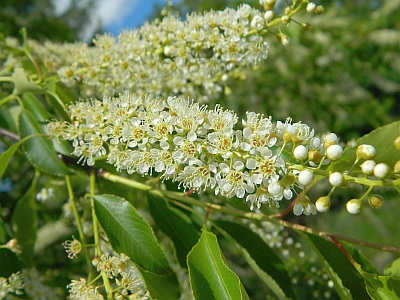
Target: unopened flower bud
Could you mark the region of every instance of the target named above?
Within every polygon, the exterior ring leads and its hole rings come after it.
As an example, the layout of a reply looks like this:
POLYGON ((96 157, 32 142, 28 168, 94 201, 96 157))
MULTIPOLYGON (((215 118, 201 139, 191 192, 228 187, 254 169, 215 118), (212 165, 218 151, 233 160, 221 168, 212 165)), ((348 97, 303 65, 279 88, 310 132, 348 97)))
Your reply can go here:
POLYGON ((326 149, 331 145, 337 144, 338 140, 337 135, 334 133, 329 133, 329 134, 325 136, 324 141, 324 149, 326 149))
POLYGON ((375 148, 371 145, 364 144, 357 147, 356 154, 357 159, 359 159, 370 160, 374 158, 376 154, 376 152, 375 148))
POLYGON ((280 184, 285 187, 290 186, 291 186, 295 183, 296 179, 295 175, 292 173, 288 173, 283 176, 281 180, 279 180, 280 184))
POLYGON ((332 172, 334 173, 330 174, 329 179, 330 184, 334 187, 342 187, 346 185, 346 182, 344 176, 339 172, 332 172))
POLYGON ((337 161, 338 160, 342 157, 343 153, 343 148, 339 145, 335 144, 337 145, 331 145, 327 148, 326 153, 327 158, 328 158, 333 161, 337 161))
POLYGON ((376 164, 375 161, 371 160, 365 160, 360 166, 362 173, 366 174, 364 175, 369 175, 373 174, 373 171, 376 164))
POLYGON ((281 22, 285 24, 289 23, 290 19, 290 17, 286 15, 283 15, 281 18, 281 22))
POLYGON ((386 178, 389 174, 390 170, 387 164, 383 163, 378 163, 380 164, 376 164, 373 171, 374 176, 375 176, 381 179, 386 178))
POLYGON ((303 161, 301 160, 306 160, 308 157, 308 150, 305 146, 301 145, 300 145, 296 147, 293 152, 293 156, 298 160, 303 161))
POLYGON ((371 207, 376 209, 381 207, 383 205, 384 201, 383 197, 379 195, 375 194, 369 195, 368 202, 371 207))
POLYGON ((307 12, 313 12, 316 8, 316 4, 312 2, 311 2, 307 4, 306 9, 307 12))
POLYGON ((346 203, 346 207, 347 211, 351 214, 359 214, 361 210, 362 206, 361 205, 361 201, 358 199, 351 199, 346 203))
POLYGON ((320 212, 325 212, 329 211, 331 204, 330 197, 326 196, 322 196, 324 197, 319 197, 315 203, 316 209, 320 212))
POLYGON ((400 136, 399 136, 394 140, 393 144, 394 142, 394 145, 397 150, 400 150, 400 136))
POLYGON ((305 186, 306 186, 312 183, 314 178, 314 174, 311 171, 307 170, 303 170, 299 173, 298 178, 299 183, 305 186))
POLYGON ((268 22, 272 21, 275 17, 275 15, 273 11, 271 10, 267 10, 264 15, 264 18, 266 22, 268 22))
POLYGON ((319 5, 320 6, 317 6, 314 12, 316 14, 321 14, 325 11, 324 10, 323 6, 319 5))
POLYGON ((322 160, 323 156, 321 153, 316 150, 312 150, 308 152, 308 159, 313 162, 318 163, 322 160))

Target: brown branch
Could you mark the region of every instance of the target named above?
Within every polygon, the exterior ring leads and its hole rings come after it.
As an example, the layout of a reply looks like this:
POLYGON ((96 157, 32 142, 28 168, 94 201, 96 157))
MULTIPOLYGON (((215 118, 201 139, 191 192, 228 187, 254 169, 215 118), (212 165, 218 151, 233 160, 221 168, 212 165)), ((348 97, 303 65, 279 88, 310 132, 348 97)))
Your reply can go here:
POLYGON ((2 128, 0 128, 0 135, 5 136, 17 141, 20 139, 18 135, 6 129, 2 128))

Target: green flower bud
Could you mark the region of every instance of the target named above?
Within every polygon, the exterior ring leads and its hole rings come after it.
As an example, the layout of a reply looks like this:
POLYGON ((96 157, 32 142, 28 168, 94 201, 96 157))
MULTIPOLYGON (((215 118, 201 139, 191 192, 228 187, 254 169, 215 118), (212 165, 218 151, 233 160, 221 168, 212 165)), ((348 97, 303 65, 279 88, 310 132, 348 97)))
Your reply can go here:
POLYGON ((318 163, 322 160, 323 156, 321 153, 316 150, 312 150, 308 152, 308 159, 313 162, 318 163))
POLYGON ((282 186, 287 187, 287 186, 291 186, 295 183, 296 179, 295 175, 292 173, 287 173, 289 174, 285 174, 279 182, 280 182, 282 186))
POLYGON ((369 195, 368 202, 371 207, 376 209, 381 207, 383 205, 384 201, 383 197, 379 195, 375 194, 369 195))

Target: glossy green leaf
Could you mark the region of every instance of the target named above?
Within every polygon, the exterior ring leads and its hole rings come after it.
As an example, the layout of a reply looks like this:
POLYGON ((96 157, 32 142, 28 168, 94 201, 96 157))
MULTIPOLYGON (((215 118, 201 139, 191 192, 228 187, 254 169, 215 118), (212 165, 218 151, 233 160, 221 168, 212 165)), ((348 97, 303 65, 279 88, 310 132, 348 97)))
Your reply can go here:
POLYGON ((189 252, 197 242, 200 236, 200 233, 192 223, 189 217, 178 209, 171 207, 165 199, 160 194, 153 192, 148 192, 148 200, 149 210, 157 227, 163 231, 173 242, 178 260, 181 266, 187 268, 186 259, 187 255, 189 252))
POLYGON ((364 282, 364 279, 347 257, 335 244, 319 236, 309 233, 302 233, 311 244, 321 259, 331 279, 334 283, 335 288, 340 298, 344 300, 355 299, 355 300, 362 299, 369 299, 364 282))
POLYGON ((359 267, 359 271, 364 278, 367 291, 371 298, 371 299, 378 300, 400 299, 400 278, 395 278, 388 276, 383 276, 376 274, 369 273, 364 271, 359 267))
POLYGON ((346 148, 340 161, 334 165, 334 171, 344 171, 349 169, 352 165, 356 158, 355 152, 358 146, 364 144, 369 144, 374 146, 377 153, 374 159, 376 162, 388 164, 390 166, 394 166, 400 156, 400 151, 396 149, 393 143, 396 137, 400 135, 400 120, 387 125, 380 127, 358 139, 355 146, 346 148))
MULTIPOLYGON (((57 156, 56 152, 55 152, 51 141, 45 137, 34 137, 26 142, 24 146, 26 155, 30 162, 41 171, 58 176, 64 176, 71 173, 70 171, 65 165, 57 156)), ((21 138, 23 138, 34 134, 43 133, 35 117, 30 111, 23 109, 19 118, 19 129, 21 138)))
POLYGON ((400 258, 398 258, 393 261, 387 266, 386 266, 384 270, 384 274, 389 276, 399 278, 400 280, 400 258))
POLYGON ((132 205, 127 200, 111 195, 96 195, 94 198, 94 204, 97 218, 100 224, 107 236, 114 250, 120 253, 124 253, 129 256, 132 260, 139 268, 144 278, 147 287, 153 298, 162 299, 178 299, 180 291, 176 276, 163 253, 149 224, 140 216, 132 205), (164 290, 158 288, 164 285, 164 290))
POLYGON ((223 255, 219 247, 217 239, 214 234, 203 229, 200 239, 190 252, 187 260, 192 291, 195 299, 202 300, 214 299, 218 300, 229 299, 249 299, 247 294, 243 287, 243 286, 236 274, 226 265, 223 255))
POLYGON ((26 266, 32 266, 33 260, 34 245, 36 240, 38 223, 37 210, 35 198, 36 192, 35 194, 36 187, 37 177, 35 177, 30 187, 27 191, 18 202, 13 212, 12 219, 12 223, 15 236, 22 249, 21 258, 26 266))
POLYGON ((220 220, 213 223, 223 230, 235 243, 242 251, 246 260, 257 274, 268 286, 276 295, 280 299, 295 299, 295 294, 291 284, 291 280, 284 264, 277 255, 258 235, 248 228, 238 223, 220 220))

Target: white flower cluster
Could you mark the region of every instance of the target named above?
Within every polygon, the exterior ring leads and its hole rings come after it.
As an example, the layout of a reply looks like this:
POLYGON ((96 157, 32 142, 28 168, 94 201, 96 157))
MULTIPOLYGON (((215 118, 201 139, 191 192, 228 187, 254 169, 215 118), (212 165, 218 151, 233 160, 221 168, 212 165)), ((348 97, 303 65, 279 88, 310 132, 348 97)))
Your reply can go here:
POLYGON ((21 295, 23 294, 24 284, 23 276, 22 276, 21 272, 17 272, 12 274, 7 278, 3 277, 0 277, 0 299, 4 299, 9 294, 21 295))
POLYGON ((127 91, 158 96, 177 95, 196 97, 200 94, 205 96, 198 101, 207 101, 209 96, 214 97, 224 89, 220 82, 227 78, 227 74, 242 66, 254 65, 267 57, 268 44, 258 33, 263 30, 266 22, 262 16, 262 12, 247 5, 242 5, 236 10, 229 8, 222 11, 212 11, 201 14, 191 14, 187 16, 185 21, 181 21, 178 17, 171 15, 152 23, 147 23, 139 29, 128 30, 123 32, 116 38, 107 34, 98 36, 94 41, 95 47, 80 47, 57 72, 61 81, 70 86, 79 84, 82 95, 93 96, 105 95, 110 96, 127 91))
POLYGON ((238 118, 234 112, 222 109, 218 104, 212 111, 206 107, 181 98, 170 97, 164 100, 145 98, 129 94, 122 94, 117 98, 104 98, 103 101, 95 100, 75 103, 68 108, 72 122, 50 122, 47 127, 50 136, 60 139, 72 141, 74 148, 73 155, 79 157, 79 162, 94 165, 96 159, 105 159, 119 171, 125 170, 130 174, 136 173, 144 175, 159 173, 162 179, 173 179, 186 189, 200 190, 213 189, 215 193, 229 198, 234 197, 245 198, 250 204, 252 210, 255 205, 258 209, 262 203, 276 204, 284 198, 291 200, 294 186, 305 187, 298 182, 295 174, 287 169, 286 163, 289 158, 284 156, 282 151, 289 142, 305 145, 310 149, 317 149, 320 145, 319 139, 313 137, 315 133, 305 123, 292 123, 289 118, 285 123, 279 121, 273 124, 271 118, 251 112, 247 114, 247 119, 242 121, 243 129, 236 129, 238 118))
MULTIPOLYGON (((50 42, 40 43, 30 40, 28 43, 34 57, 45 65, 49 74, 58 74, 60 80, 65 84, 79 89, 80 94, 88 97, 113 96, 126 92, 165 97, 172 95, 196 98, 201 102, 206 102, 223 92, 228 78, 236 74, 239 68, 255 65, 268 57, 268 45, 265 36, 272 32, 271 27, 289 23, 271 11, 263 11, 244 4, 235 9, 229 8, 222 10, 188 14, 184 21, 174 15, 168 15, 153 22, 144 24, 141 28, 123 31, 117 38, 108 34, 96 36, 93 48, 82 42, 58 44, 50 42)), ((11 52, 0 52, 0 59, 5 67, 0 73, 4 75, 12 73, 14 68, 22 64, 20 59, 11 52)), ((287 21, 303 7, 305 3, 293 1, 289 10, 290 16, 285 14, 287 21)), ((18 43, 9 39, 5 42, 10 46, 18 48, 18 43)))
POLYGON ((95 259, 93 263, 97 270, 106 273, 108 278, 115 279, 116 284, 119 288, 120 296, 116 298, 123 298, 127 296, 131 299, 137 299, 146 300, 150 299, 149 292, 145 288, 142 281, 139 277, 135 268, 134 267, 132 262, 129 257, 124 254, 119 255, 121 256, 102 255, 99 259, 95 259))

